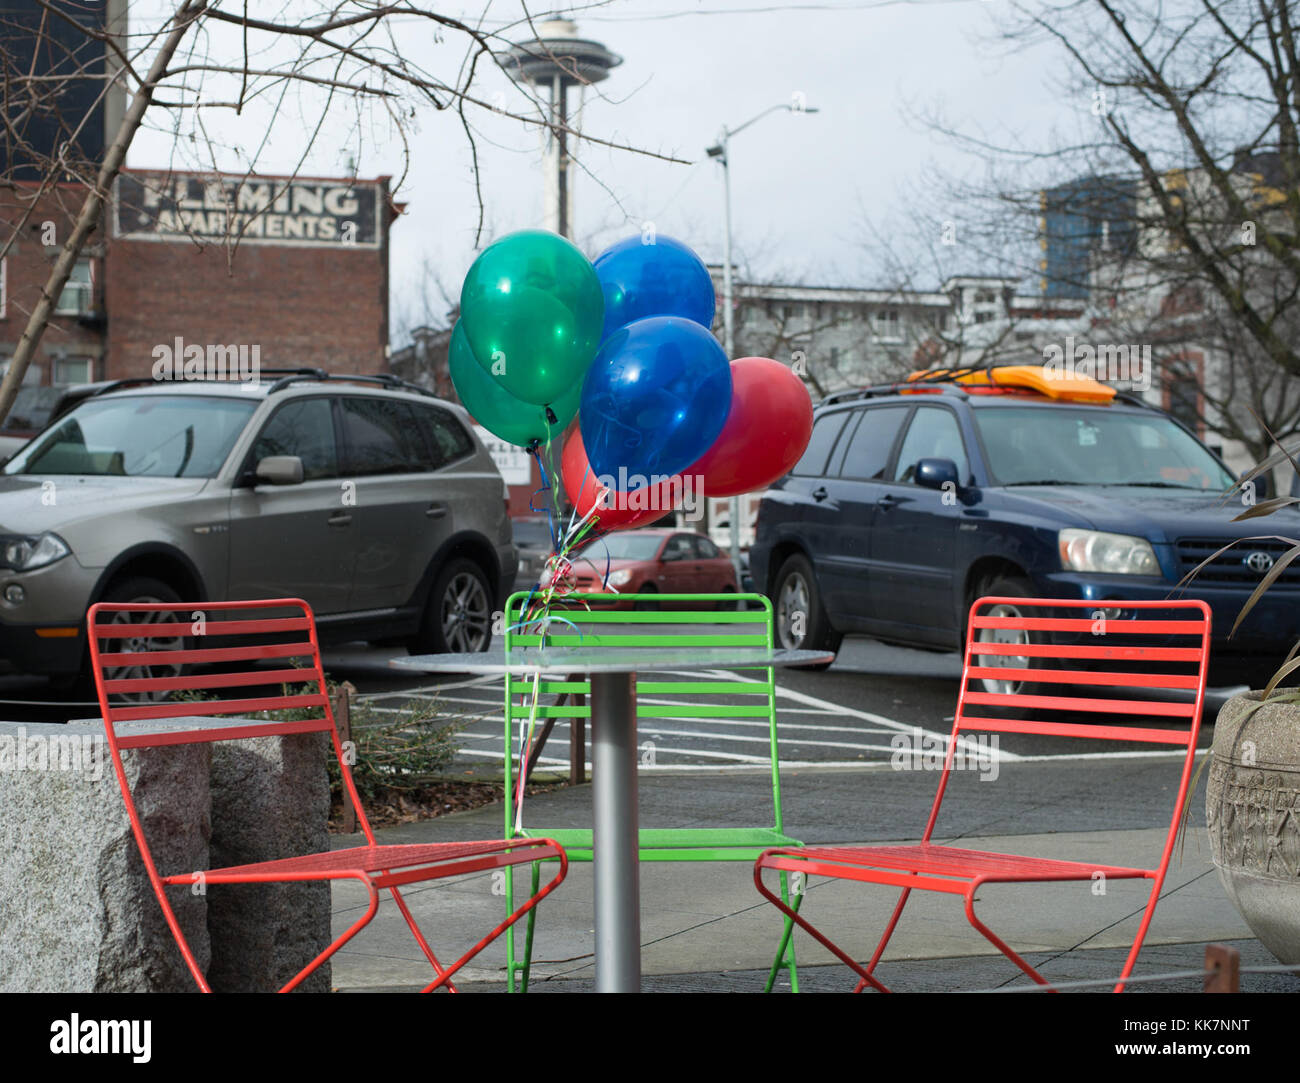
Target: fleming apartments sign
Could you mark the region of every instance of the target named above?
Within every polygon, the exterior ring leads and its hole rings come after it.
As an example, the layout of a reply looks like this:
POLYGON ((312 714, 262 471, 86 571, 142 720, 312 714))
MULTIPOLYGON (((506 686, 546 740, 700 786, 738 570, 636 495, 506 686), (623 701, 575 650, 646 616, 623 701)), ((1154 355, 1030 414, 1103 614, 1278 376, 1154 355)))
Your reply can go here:
POLYGON ((119 175, 115 195, 115 237, 165 241, 218 241, 259 242, 298 246, 343 246, 378 247, 380 233, 381 183, 373 181, 356 182, 132 172, 119 175))

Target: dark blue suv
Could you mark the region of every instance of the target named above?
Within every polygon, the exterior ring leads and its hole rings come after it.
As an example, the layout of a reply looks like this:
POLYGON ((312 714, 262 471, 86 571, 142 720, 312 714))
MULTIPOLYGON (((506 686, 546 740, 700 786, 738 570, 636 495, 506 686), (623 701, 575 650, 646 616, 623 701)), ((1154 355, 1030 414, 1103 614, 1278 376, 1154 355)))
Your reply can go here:
POLYGON ((753 581, 773 599, 781 645, 836 651, 844 634, 855 633, 906 646, 960 650, 969 603, 982 595, 1091 599, 1109 613, 1108 602, 1182 596, 1206 599, 1214 613, 1212 662, 1217 681, 1258 683, 1300 638, 1300 567, 1288 567, 1231 638, 1229 633, 1244 602, 1288 545, 1279 539, 1242 542, 1213 560, 1181 589, 1179 581, 1225 544, 1264 533, 1297 536, 1300 514, 1285 508, 1266 521, 1231 521, 1243 509, 1230 470, 1183 426, 1159 410, 1120 395, 1105 405, 1037 393, 1021 387, 978 387, 941 382, 869 388, 830 396, 818 408, 808 449, 793 471, 763 494, 750 560, 753 581))

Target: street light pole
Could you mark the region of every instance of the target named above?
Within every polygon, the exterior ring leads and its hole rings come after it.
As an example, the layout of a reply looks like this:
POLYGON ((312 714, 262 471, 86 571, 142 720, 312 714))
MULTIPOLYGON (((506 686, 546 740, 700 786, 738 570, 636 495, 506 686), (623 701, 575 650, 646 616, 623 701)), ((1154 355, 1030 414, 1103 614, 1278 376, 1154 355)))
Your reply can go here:
MULTIPOLYGON (((734 336, 734 290, 732 256, 732 230, 729 157, 729 142, 731 137, 773 112, 780 111, 815 113, 818 109, 783 103, 769 108, 734 129, 723 128, 717 145, 707 149, 708 156, 717 159, 722 167, 724 188, 724 243, 723 286, 724 320, 724 345, 728 360, 734 360, 735 347, 734 336)), ((732 496, 730 500, 730 557, 736 572, 738 589, 742 583, 739 539, 740 496, 732 496)))
MULTIPOLYGON (((730 133, 724 128, 721 140, 722 154, 720 159, 723 171, 724 193, 724 219, 725 223, 723 280, 724 292, 724 344, 728 362, 734 359, 734 299, 729 157, 729 143, 730 133)), ((732 496, 730 503, 729 513, 730 525, 730 556, 735 570, 738 593, 742 587, 742 576, 739 541, 739 517, 740 501, 738 496, 732 496)))

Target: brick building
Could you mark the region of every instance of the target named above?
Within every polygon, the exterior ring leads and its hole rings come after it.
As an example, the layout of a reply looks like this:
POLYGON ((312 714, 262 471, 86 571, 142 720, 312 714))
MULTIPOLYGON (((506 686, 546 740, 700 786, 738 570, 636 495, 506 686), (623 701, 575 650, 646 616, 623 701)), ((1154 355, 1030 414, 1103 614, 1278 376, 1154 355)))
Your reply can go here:
MULTIPOLYGON (((38 196, 39 187, 34 181, 0 189, 0 238, 14 237, 0 261, 0 374, 4 373, 33 308, 37 303, 60 247, 70 232, 84 193, 76 184, 58 184, 38 196)), ((76 383, 101 378, 105 328, 102 300, 103 242, 98 231, 85 249, 59 299, 24 380, 25 384, 43 385, 76 383)))
POLYGON ((104 269, 107 331, 104 378, 149 375, 157 348, 180 340, 187 346, 258 346, 263 368, 314 365, 335 372, 387 371, 388 333, 388 230, 399 209, 390 199, 387 177, 367 181, 323 178, 240 177, 128 172, 119 178, 104 269))
MULTIPOLYGON (((261 368, 314 365, 336 372, 387 372, 389 227, 401 208, 391 201, 386 176, 372 180, 232 176, 126 171, 119 179, 112 201, 62 293, 24 382, 45 385, 151 375, 159 351, 198 346, 207 358, 240 347, 254 348, 261 368)), ((83 189, 68 183, 38 196, 38 185, 21 183, 0 193, 0 228, 6 236, 17 226, 19 234, 0 263, 0 373, 4 370, 82 201, 83 189)))

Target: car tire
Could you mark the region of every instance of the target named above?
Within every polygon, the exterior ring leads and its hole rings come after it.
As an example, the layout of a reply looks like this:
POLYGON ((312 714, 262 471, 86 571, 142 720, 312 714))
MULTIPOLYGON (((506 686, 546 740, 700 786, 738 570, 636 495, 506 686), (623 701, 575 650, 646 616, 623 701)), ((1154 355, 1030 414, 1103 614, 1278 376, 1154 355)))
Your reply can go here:
MULTIPOLYGON (((997 575, 983 582, 971 598, 971 602, 980 597, 1032 598, 1036 596, 1032 585, 1028 579, 1012 575, 997 575)), ((1060 685, 978 678, 972 684, 972 690, 1003 694, 1056 694, 1065 689, 1060 685)), ((1005 633, 997 629, 980 629, 976 640, 982 642, 1017 642, 1027 644, 1047 643, 1047 637, 1042 632, 1026 631, 1005 633)), ((1028 669, 1043 669, 1044 660, 1036 657, 1007 655, 1003 664, 1009 668, 1028 669)), ((1023 607, 1017 607, 1012 603, 1002 603, 990 609, 984 616, 1023 616, 1023 607)), ((1030 714, 1028 710, 1012 707, 1011 712, 1017 716, 1030 714)), ((982 662, 987 667, 995 664, 987 657, 982 662)))
MULTIPOLYGON (((654 600, 640 599, 634 603, 633 607, 634 611, 651 612, 660 610, 660 603, 654 600)), ((658 589, 653 583, 647 583, 634 592, 640 594, 658 594, 658 589)))
MULTIPOLYGON (((159 603, 170 604, 182 602, 180 595, 167 583, 150 577, 132 576, 111 583, 99 600, 106 603, 125 603, 136 604, 159 603)), ((132 677, 180 677, 191 671, 189 666, 178 663, 164 666, 124 667, 104 671, 107 679, 128 679, 132 677)), ((172 693, 165 692, 116 693, 117 701, 147 703, 166 701, 172 693)), ((148 650, 185 649, 186 637, 176 637, 175 640, 148 640, 148 650)), ((143 650, 146 642, 133 640, 105 640, 100 642, 103 651, 110 642, 119 648, 125 647, 129 650, 143 650)), ((127 614, 119 614, 113 623, 155 623, 159 614, 143 613, 143 617, 156 619, 139 622, 127 614)), ((91 695, 95 696, 93 675, 88 656, 85 680, 91 695)))
MULTIPOLYGON (((802 649, 837 652, 842 642, 842 634, 833 629, 821 602, 820 592, 811 563, 801 554, 794 554, 783 563, 776 578, 773 600, 776 646, 787 649, 802 649), (799 623, 803 628, 803 635, 796 634, 799 623), (799 613, 803 613, 803 621, 798 620, 799 613)), ((826 670, 832 663, 827 662, 814 666, 799 667, 812 670, 826 670)))
POLYGON ((427 600, 419 632, 407 642, 407 649, 412 655, 446 653, 475 653, 488 650, 492 636, 492 594, 488 579, 479 565, 469 558, 459 557, 448 561, 436 575, 427 600))

